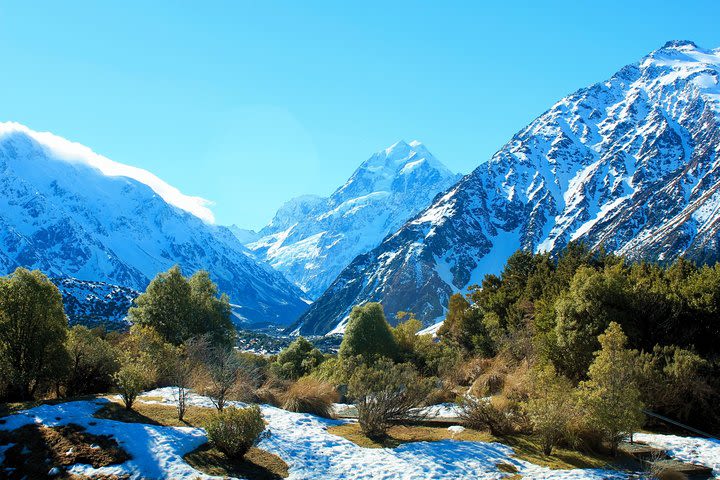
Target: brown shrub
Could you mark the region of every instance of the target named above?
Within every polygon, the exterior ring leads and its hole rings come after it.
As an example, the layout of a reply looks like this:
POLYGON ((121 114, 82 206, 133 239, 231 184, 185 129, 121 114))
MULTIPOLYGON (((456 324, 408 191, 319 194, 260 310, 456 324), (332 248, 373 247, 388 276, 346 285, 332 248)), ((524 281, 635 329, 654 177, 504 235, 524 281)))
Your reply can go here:
POLYGON ((492 365, 492 359, 475 357, 461 363, 458 368, 453 370, 450 380, 454 383, 460 385, 469 386, 484 372, 490 369, 492 365))
POLYGON ((426 405, 435 405, 443 403, 454 403, 458 395, 454 390, 450 388, 446 385, 442 385, 441 387, 433 389, 427 397, 425 401, 426 405))
POLYGON ((254 393, 258 403, 263 403, 272 405, 281 408, 284 402, 284 395, 291 386, 293 382, 274 377, 270 377, 260 388, 256 389, 254 393))
POLYGON ((311 377, 303 377, 296 382, 284 393, 282 407, 289 411, 308 413, 324 417, 331 418, 333 414, 333 403, 337 402, 339 397, 332 385, 321 381, 311 377))
POLYGON ((526 401, 530 397, 531 381, 530 369, 527 361, 522 361, 517 367, 506 375, 504 379, 504 384, 502 388, 502 392, 504 396, 511 400, 518 402, 526 401))
POLYGON ((460 414, 463 426, 477 430, 489 430, 491 434, 498 436, 504 435, 512 432, 512 426, 510 421, 504 413, 489 401, 484 399, 474 399, 466 398, 463 402, 460 414))
POLYGON ((502 391, 505 381, 505 375, 497 372, 490 372, 481 375, 474 381, 469 391, 473 396, 480 397, 488 397, 499 393, 502 391))

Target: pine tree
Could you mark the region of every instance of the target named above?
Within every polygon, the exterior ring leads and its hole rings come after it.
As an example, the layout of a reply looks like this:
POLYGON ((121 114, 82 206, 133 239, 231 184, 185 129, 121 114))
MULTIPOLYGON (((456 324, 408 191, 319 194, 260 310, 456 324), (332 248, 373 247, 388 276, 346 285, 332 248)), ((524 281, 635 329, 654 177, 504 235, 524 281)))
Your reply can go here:
POLYGON ((636 383, 636 373, 637 360, 635 352, 626 348, 627 338, 619 324, 612 321, 605 332, 598 337, 601 347, 595 354, 595 358, 590 366, 588 374, 589 379, 581 383, 579 389, 581 406, 585 409, 590 424, 597 428, 611 447, 612 454, 616 453, 618 444, 627 436, 642 427, 644 417, 642 411, 643 407, 639 390, 636 383))

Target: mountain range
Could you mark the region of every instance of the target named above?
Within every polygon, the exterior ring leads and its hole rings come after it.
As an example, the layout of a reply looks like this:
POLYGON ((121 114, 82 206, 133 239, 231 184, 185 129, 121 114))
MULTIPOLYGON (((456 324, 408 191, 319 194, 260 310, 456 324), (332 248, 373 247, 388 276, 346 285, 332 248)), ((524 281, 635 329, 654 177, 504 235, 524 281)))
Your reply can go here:
MULTIPOLYGON (((41 270, 50 277, 73 278, 83 281, 100 282, 142 291, 156 274, 178 263, 188 275, 200 269, 208 270, 221 291, 229 295, 237 317, 240 322, 286 324, 296 319, 308 305, 301 299, 302 292, 271 267, 253 260, 229 229, 212 224, 212 214, 203 198, 188 197, 147 171, 119 163, 94 153, 88 148, 49 133, 37 132, 16 123, 1 123, 0 128, 0 274, 9 273, 19 266, 41 270)), ((76 291, 85 296, 86 288, 76 291)))
POLYGON ((347 181, 328 197, 308 195, 290 200, 281 207, 269 224, 257 233, 235 228, 234 232, 238 238, 247 242, 247 246, 260 261, 267 262, 303 290, 309 299, 317 299, 337 276, 357 255, 365 253, 375 247, 389 234, 395 231, 418 212, 429 205, 435 195, 454 184, 460 177, 449 170, 418 141, 408 143, 401 141, 373 155, 359 166, 347 181))
POLYGON ((498 273, 508 256, 517 249, 555 253, 574 240, 633 258, 665 262, 684 256, 702 262, 713 262, 719 259, 720 205, 720 49, 706 50, 688 41, 672 41, 633 64, 624 67, 609 79, 568 95, 512 137, 497 153, 438 197, 432 204, 385 238, 379 246, 353 260, 290 330, 300 334, 322 334, 342 331, 352 305, 380 300, 390 318, 399 310, 412 311, 428 325, 443 318, 449 296, 481 281, 486 273, 498 273))

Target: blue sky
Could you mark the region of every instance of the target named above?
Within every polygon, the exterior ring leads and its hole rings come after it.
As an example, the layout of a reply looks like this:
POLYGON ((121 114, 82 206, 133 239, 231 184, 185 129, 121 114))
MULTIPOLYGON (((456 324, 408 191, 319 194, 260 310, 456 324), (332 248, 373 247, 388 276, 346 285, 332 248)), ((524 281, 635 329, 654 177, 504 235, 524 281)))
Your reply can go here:
POLYGON ((366 157, 400 139, 419 139, 452 170, 466 173, 489 158, 512 135, 568 92, 606 78, 625 64, 632 63, 670 39, 690 39, 707 48, 720 47, 720 1, 684 2, 641 1, 459 2, 353 2, 131 1, 0 1, 0 120, 14 120, 37 130, 47 130, 87 145, 114 160, 146 168, 187 193, 213 200, 217 222, 260 228, 286 199, 303 193, 330 194, 366 157))

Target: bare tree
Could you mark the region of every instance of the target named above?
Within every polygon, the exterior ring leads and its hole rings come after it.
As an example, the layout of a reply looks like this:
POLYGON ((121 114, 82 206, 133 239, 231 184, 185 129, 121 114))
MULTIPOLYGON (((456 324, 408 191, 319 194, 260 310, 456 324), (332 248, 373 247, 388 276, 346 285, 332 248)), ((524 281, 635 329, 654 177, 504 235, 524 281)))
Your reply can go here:
POLYGON ((169 379, 174 387, 173 396, 177 406, 178 420, 183 421, 187 406, 187 402, 191 386, 194 380, 195 366, 194 362, 189 357, 187 346, 182 346, 175 349, 173 357, 168 373, 169 379))
POLYGON ((234 399, 251 389, 253 384, 256 383, 259 373, 255 367, 240 357, 234 349, 223 347, 209 347, 202 342, 198 342, 192 349, 191 358, 202 359, 202 367, 196 371, 194 384, 198 392, 209 397, 218 411, 222 411, 229 400, 234 399))

